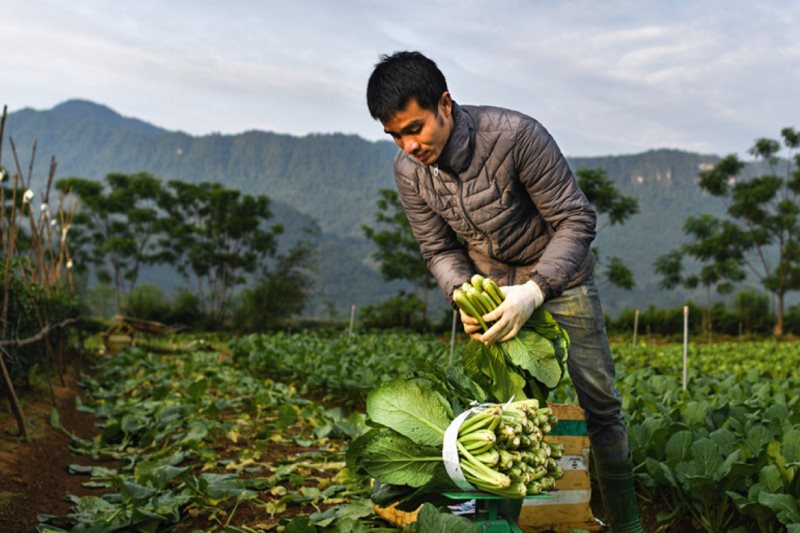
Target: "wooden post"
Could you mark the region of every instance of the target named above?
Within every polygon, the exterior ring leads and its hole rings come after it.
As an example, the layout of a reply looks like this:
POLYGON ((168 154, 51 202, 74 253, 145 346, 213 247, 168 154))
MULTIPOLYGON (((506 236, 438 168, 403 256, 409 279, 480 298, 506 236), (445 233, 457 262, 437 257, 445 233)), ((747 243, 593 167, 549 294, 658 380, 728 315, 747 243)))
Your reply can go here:
POLYGON ((632 346, 636 347, 638 331, 638 326, 640 311, 639 309, 636 309, 635 312, 633 333, 632 346))
POLYGON ((28 436, 23 413, 15 392, 11 379, 4 362, 3 354, 8 353, 0 346, 0 372, 2 373, 3 381, 6 387, 7 394, 11 408, 17 422, 19 433, 25 440, 28 440, 28 436))
POLYGON ((350 318, 348 333, 348 344, 350 343, 353 332, 354 326, 355 314, 356 306, 354 303, 351 307, 351 311, 350 318))
POLYGON ((453 365, 456 332, 457 316, 457 311, 453 309, 452 316, 451 339, 450 345, 449 360, 449 366, 453 365))
POLYGON ((688 306, 683 306, 684 324, 683 353, 683 391, 687 391, 688 383, 688 324, 689 310, 688 306))

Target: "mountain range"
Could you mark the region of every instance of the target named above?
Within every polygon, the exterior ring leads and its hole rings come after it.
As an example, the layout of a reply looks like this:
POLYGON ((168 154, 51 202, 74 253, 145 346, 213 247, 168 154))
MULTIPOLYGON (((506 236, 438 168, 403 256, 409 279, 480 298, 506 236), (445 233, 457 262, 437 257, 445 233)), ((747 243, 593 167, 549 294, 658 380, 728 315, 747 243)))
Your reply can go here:
MULTIPOLYGON (((320 315, 330 302, 342 316, 351 306, 377 302, 405 287, 403 283, 383 281, 371 256, 372 244, 363 237, 362 224, 373 224, 378 190, 394 187, 390 164, 397 149, 391 141, 369 141, 351 134, 310 134, 302 137, 258 131, 229 135, 213 134, 198 136, 164 129, 134 118, 124 117, 108 107, 85 100, 69 100, 48 110, 21 109, 8 115, 5 143, 12 137, 26 166, 33 141, 37 141, 38 162, 34 172, 35 182, 44 187, 47 161, 52 153, 58 161, 57 177, 76 176, 100 180, 109 172, 149 172, 165 180, 217 181, 251 194, 266 194, 271 198, 275 220, 286 227, 284 246, 300 237, 303 227, 316 222, 320 228, 317 296, 308 311, 320 315)), ((705 212, 722 213, 719 201, 703 193, 697 185, 698 172, 720 160, 718 156, 661 148, 637 154, 594 157, 567 157, 572 170, 603 167, 622 193, 638 198, 640 212, 621 226, 609 226, 601 219, 595 244, 602 257, 619 256, 634 270, 637 288, 627 292, 600 283, 606 311, 613 314, 624 308, 677 305, 689 296, 683 291, 661 291, 651 265, 656 257, 679 245, 684 238, 681 228, 687 215, 705 212)), ((143 273, 143 280, 173 287, 180 281, 160 268, 143 273)), ((0 164, 11 168, 10 148, 6 144, 0 164)))

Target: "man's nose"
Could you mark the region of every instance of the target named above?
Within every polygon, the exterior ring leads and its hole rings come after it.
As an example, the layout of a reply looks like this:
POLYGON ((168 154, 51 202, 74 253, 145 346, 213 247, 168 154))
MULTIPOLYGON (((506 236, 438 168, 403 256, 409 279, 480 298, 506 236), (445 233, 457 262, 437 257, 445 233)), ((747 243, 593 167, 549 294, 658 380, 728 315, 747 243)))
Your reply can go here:
POLYGON ((412 154, 419 148, 419 144, 414 138, 405 139, 403 148, 406 153, 412 154))

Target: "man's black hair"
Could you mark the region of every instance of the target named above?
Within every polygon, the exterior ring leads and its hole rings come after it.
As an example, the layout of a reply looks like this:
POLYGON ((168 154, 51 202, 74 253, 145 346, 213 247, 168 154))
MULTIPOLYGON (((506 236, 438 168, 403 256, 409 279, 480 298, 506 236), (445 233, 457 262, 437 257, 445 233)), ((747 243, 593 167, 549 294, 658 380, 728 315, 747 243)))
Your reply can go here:
POLYGON ((411 99, 416 99, 421 108, 429 110, 438 116, 438 106, 441 96, 447 89, 445 77, 433 61, 416 51, 400 51, 390 55, 382 55, 369 79, 367 89, 367 102, 370 113, 373 118, 384 122, 397 112, 403 110, 411 99))

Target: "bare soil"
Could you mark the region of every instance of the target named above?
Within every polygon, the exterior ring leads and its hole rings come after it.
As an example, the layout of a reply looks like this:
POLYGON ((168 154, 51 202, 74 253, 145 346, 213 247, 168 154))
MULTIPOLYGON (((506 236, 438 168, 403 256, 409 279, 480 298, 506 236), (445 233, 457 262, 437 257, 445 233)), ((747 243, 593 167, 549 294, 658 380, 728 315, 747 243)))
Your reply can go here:
MULTIPOLYGON (((99 494, 96 490, 82 487, 81 483, 86 477, 70 475, 66 468, 71 463, 88 464, 87 457, 72 453, 69 449, 69 438, 63 431, 53 428, 50 423, 52 405, 49 392, 36 390, 18 390, 30 439, 26 442, 17 436, 17 424, 12 414, 4 393, 0 394, 0 531, 10 533, 34 531, 38 522, 36 516, 40 513, 63 515, 68 513, 71 505, 63 498, 69 493, 78 495, 99 494)), ((91 438, 100 431, 94 426, 94 416, 75 410, 75 398, 82 393, 72 372, 65 376, 65 386, 61 386, 60 379, 56 378, 53 383, 57 407, 62 425, 66 430, 84 438, 91 438)))

